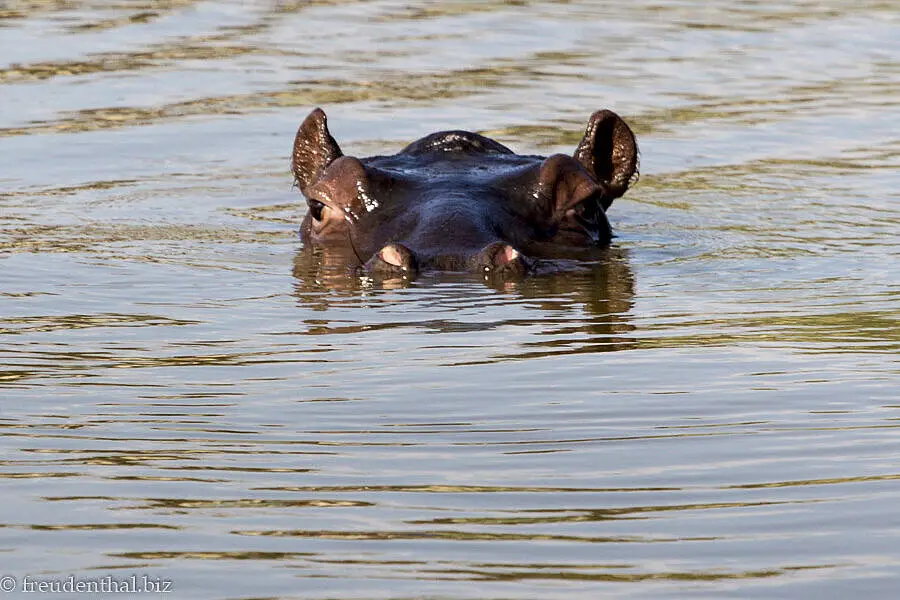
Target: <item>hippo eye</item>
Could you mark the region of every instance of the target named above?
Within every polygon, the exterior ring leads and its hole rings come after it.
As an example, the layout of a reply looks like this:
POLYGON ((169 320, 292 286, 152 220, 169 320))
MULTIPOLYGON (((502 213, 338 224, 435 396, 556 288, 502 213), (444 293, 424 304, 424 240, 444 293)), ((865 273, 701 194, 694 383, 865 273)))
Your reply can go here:
POLYGON ((599 198, 591 197, 577 205, 575 208, 575 213, 578 219, 589 224, 593 224, 597 222, 600 210, 600 205, 599 198))
POLYGON ((308 202, 309 212, 313 219, 317 221, 321 221, 323 217, 324 209, 326 208, 325 204, 316 200, 309 199, 308 202))

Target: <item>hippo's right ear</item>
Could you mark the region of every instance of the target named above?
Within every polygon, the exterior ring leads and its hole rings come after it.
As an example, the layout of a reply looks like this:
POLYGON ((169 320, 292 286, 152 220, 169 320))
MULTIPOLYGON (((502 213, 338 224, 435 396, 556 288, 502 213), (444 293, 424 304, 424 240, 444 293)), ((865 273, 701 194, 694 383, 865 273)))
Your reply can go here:
POLYGON ((295 180, 301 191, 305 194, 307 189, 317 181, 327 166, 343 155, 338 145, 329 132, 327 126, 327 117, 322 109, 316 108, 308 115, 299 128, 295 138, 292 154, 291 167, 295 180))
POLYGON ((573 156, 600 183, 606 186, 608 191, 603 201, 603 209, 607 209, 614 199, 624 194, 638 174, 638 147, 633 133, 625 121, 612 111, 602 109, 592 115, 583 138, 573 156))

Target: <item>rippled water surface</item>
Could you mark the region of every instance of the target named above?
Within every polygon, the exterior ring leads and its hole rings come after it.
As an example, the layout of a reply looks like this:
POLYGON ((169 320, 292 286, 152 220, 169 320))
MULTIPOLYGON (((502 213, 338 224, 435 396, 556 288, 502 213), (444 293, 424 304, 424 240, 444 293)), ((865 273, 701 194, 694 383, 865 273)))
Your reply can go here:
POLYGON ((620 597, 897 598, 900 584, 900 12, 893 0, 639 1, 258 2, 0 1, 0 398, 0 575, 51 579, 144 576, 172 580, 175 598, 401 598, 504 599, 620 597), (572 152, 592 111, 612 107, 632 124, 642 148, 642 180, 609 210, 618 237, 606 257, 588 268, 497 284, 462 274, 426 274, 407 286, 378 286, 331 271, 301 246, 296 232, 306 206, 292 184, 286 161, 298 122, 317 104, 327 109, 333 134, 349 154, 390 153, 430 131, 461 128, 483 132, 524 153, 572 152))

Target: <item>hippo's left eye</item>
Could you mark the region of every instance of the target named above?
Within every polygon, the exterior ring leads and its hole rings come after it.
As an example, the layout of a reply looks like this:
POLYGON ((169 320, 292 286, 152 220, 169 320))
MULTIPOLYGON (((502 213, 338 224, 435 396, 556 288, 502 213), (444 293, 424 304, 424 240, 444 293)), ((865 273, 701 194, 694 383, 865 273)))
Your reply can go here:
POLYGON ((317 221, 321 221, 324 215, 324 211, 326 207, 324 203, 317 201, 318 200, 309 199, 308 202, 309 212, 313 219, 317 221))
POLYGON ((600 210, 601 212, 599 198, 591 197, 582 202, 575 207, 575 213, 578 219, 589 224, 595 224, 598 220, 600 210))

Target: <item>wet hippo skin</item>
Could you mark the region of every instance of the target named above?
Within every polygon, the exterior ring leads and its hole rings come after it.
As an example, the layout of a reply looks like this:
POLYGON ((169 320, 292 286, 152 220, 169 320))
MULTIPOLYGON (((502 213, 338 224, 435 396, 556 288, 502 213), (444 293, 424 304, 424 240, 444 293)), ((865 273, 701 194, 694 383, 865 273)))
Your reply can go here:
POLYGON ((615 199, 625 193, 637 174, 638 148, 632 131, 618 115, 605 109, 592 114, 584 136, 572 156, 558 154, 548 157, 517 154, 494 140, 468 131, 445 131, 426 136, 393 155, 360 158, 345 156, 328 130, 325 112, 317 108, 301 124, 294 142, 291 165, 296 184, 307 200, 308 210, 300 229, 305 245, 344 250, 350 265, 382 277, 412 277, 421 269, 475 271, 493 276, 519 276, 529 272, 537 259, 578 258, 609 244, 613 234, 605 213, 615 199))

